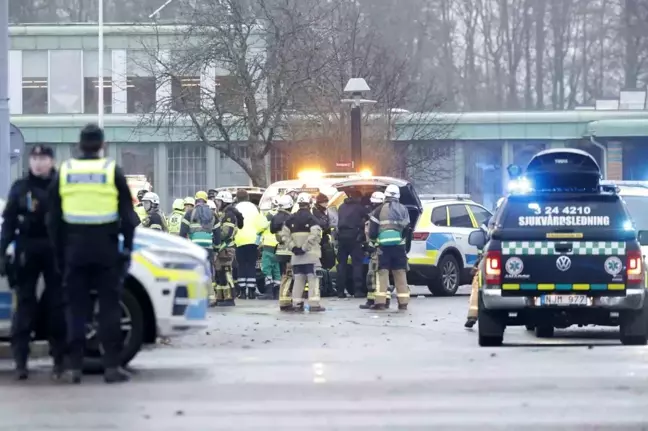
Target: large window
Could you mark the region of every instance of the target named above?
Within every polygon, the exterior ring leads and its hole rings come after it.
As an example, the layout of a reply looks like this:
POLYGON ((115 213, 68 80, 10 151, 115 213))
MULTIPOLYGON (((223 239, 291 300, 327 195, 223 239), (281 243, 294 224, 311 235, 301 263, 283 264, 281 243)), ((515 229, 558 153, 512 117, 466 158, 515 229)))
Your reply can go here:
MULTIPOLYGON (((149 183, 154 184, 155 176, 156 145, 146 144, 141 144, 139 145, 118 145, 118 150, 121 156, 121 165, 123 170, 126 175, 145 175, 149 183)), ((165 203, 161 203, 163 206, 165 203)))
POLYGON ((156 105, 156 87, 155 66, 150 56, 147 52, 139 50, 128 51, 127 66, 127 113, 150 113, 155 111, 156 105))
POLYGON ((48 51, 22 51, 22 93, 23 105, 22 110, 23 114, 48 114, 48 51))
POLYGON ((168 144, 167 150, 168 162, 168 180, 169 194, 172 199, 181 198, 188 196, 194 196, 197 191, 207 189, 206 154, 206 147, 203 145, 193 145, 192 144, 168 144))
POLYGON ((270 166, 271 182, 274 182, 289 179, 289 163, 288 159, 285 154, 281 149, 275 148, 270 149, 270 160, 271 164, 270 166))
POLYGON ((238 83, 236 76, 229 75, 225 76, 217 76, 215 79, 215 100, 216 106, 226 113, 239 114, 243 112, 244 106, 244 98, 238 83))
POLYGON ((464 141, 465 179, 465 184, 466 192, 470 194, 472 199, 488 208, 494 208, 497 201, 502 195, 503 186, 502 181, 502 142, 498 141, 464 141))
POLYGON ((53 50, 48 52, 50 57, 49 92, 49 113, 59 114, 80 113, 83 111, 83 76, 82 58, 83 52, 78 50, 53 50))
MULTIPOLYGON (((98 113, 98 108, 99 83, 98 76, 98 60, 99 58, 98 51, 84 51, 83 55, 84 83, 84 113, 98 113)), ((104 52, 103 67, 103 99, 104 113, 112 113, 112 60, 110 51, 104 52)))
POLYGON ((172 107, 175 111, 182 112, 199 110, 200 106, 200 76, 175 76, 172 80, 172 107))

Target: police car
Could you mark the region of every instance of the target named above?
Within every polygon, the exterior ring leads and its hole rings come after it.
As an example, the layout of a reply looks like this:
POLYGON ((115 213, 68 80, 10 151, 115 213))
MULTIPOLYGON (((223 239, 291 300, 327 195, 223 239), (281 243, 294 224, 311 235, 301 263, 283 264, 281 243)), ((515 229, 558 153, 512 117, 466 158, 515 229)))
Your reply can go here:
POLYGON ((584 151, 563 149, 542 151, 532 158, 527 167, 525 177, 530 186, 527 193, 509 195, 498 212, 488 244, 483 231, 474 231, 468 240, 471 244, 485 249, 479 273, 479 344, 483 346, 501 346, 505 328, 514 325, 527 325, 533 327, 538 337, 552 337, 555 328, 564 328, 574 325, 620 326, 620 340, 625 345, 646 345, 648 326, 648 303, 644 286, 644 268, 640 246, 626 204, 618 194, 616 188, 600 184, 600 170, 595 160, 584 151))
MULTIPOLYGON (((158 337, 169 338, 193 333, 207 327, 208 290, 212 287, 206 252, 201 248, 182 238, 149 229, 137 227, 131 265, 121 300, 123 349, 120 355, 124 365, 131 361, 144 345, 155 344, 158 337)), ((84 367, 89 370, 97 370, 101 368, 101 357, 97 331, 97 310, 96 303, 93 318, 88 326, 86 338, 86 357, 84 361, 84 367)), ((14 299, 6 278, 0 278, 0 338, 7 339, 9 335, 14 304, 14 299)), ((37 322, 35 333, 36 339, 41 340, 47 339, 47 329, 43 322, 37 322)), ((0 209, 4 206, 2 201, 0 209)))
POLYGON ((487 223, 492 213, 482 206, 471 200, 469 195, 428 195, 422 194, 420 198, 423 210, 416 224, 408 257, 410 268, 408 275, 408 283, 415 285, 427 285, 431 293, 440 296, 454 295, 461 284, 470 284, 472 267, 478 258, 478 249, 468 243, 468 237, 473 230, 487 223))

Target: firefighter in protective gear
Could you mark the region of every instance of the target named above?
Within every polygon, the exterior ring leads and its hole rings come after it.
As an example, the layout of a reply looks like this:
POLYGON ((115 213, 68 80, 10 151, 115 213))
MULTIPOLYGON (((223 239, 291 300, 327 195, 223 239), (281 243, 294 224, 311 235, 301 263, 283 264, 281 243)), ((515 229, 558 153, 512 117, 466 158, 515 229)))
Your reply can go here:
POLYGON ((281 277, 280 266, 276 256, 276 251, 278 244, 276 237, 270 230, 271 219, 276 215, 278 210, 274 208, 272 201, 261 202, 260 209, 261 213, 257 218, 257 232, 261 237, 262 255, 261 268, 265 281, 265 293, 259 296, 259 299, 278 299, 279 295, 279 288, 281 277))
MULTIPOLYGON (((477 323, 478 313, 478 298, 480 282, 479 265, 483 256, 480 249, 479 252, 479 256, 472 269, 473 276, 471 289, 471 293, 469 301, 469 307, 467 319, 464 325, 465 328, 472 328, 477 323)), ((504 197, 497 200, 495 214, 490 219, 487 226, 482 225, 481 229, 486 232, 487 238, 494 227, 494 221, 498 211, 501 207, 505 199, 504 197)))
POLYGON ((216 216, 218 216, 218 211, 217 204, 212 200, 208 200, 207 203, 208 207, 213 211, 216 216))
POLYGON ((309 285, 308 298, 310 312, 321 312, 326 310, 320 304, 320 295, 319 280, 316 274, 315 267, 319 262, 321 257, 320 242, 322 229, 317 218, 312 214, 310 206, 311 202, 311 195, 307 193, 299 193, 297 200, 300 209, 288 218, 281 231, 282 242, 292 253, 291 262, 293 274, 292 311, 301 313, 304 309, 303 294, 307 280, 309 285))
POLYGON ((179 235, 182 222, 185 214, 186 214, 184 202, 182 199, 175 199, 172 206, 172 212, 169 218, 168 223, 168 232, 175 235, 179 235))
POLYGON ((164 232, 168 232, 167 224, 164 217, 159 210, 159 198, 157 194, 152 192, 147 192, 143 197, 141 201, 147 213, 147 217, 142 222, 142 226, 152 229, 164 232))
POLYGON ((217 297, 217 306, 234 306, 234 281, 232 272, 232 268, 235 255, 235 238, 238 231, 243 225, 243 215, 232 205, 233 201, 233 195, 228 191, 220 191, 216 196, 216 203, 220 210, 220 216, 218 234, 218 241, 214 248, 217 297))
MULTIPOLYGON (((367 221, 365 225, 365 234, 366 238, 365 251, 369 256, 370 260, 367 276, 367 300, 365 304, 361 304, 358 308, 365 309, 369 309, 375 304, 375 294, 378 289, 379 278, 378 275, 378 262, 377 243, 369 238, 369 221, 367 221)), ((375 210, 378 206, 384 203, 385 197, 384 193, 377 191, 372 194, 370 198, 371 207, 371 211, 375 210)), ((389 308, 390 302, 390 294, 387 290, 386 304, 386 308, 389 308)))
POLYGON ((409 302, 409 288, 407 282, 407 272, 408 266, 406 250, 406 240, 410 233, 410 218, 407 208, 399 202, 400 196, 400 190, 397 185, 390 184, 385 190, 385 202, 377 207, 371 214, 369 220, 369 239, 378 243, 378 252, 379 283, 375 295, 374 304, 370 309, 375 310, 386 310, 386 300, 389 281, 389 272, 392 272, 397 293, 398 305, 399 310, 406 310, 409 302))
POLYGON ((294 205, 293 199, 288 195, 284 195, 278 199, 278 209, 277 214, 273 216, 270 225, 270 232, 277 238, 276 258, 279 264, 281 277, 280 281, 279 298, 280 311, 288 311, 292 310, 292 300, 290 295, 292 280, 291 252, 282 241, 281 235, 281 231, 286 221, 290 218, 292 209, 294 205))
POLYGON ((135 211, 139 218, 140 218, 140 222, 143 222, 144 220, 148 215, 145 208, 144 209, 142 200, 144 196, 148 191, 144 189, 142 189, 137 192, 137 198, 138 202, 135 206, 135 211))
MULTIPOLYGON (((208 252, 212 275, 212 285, 214 285, 213 251, 215 242, 215 235, 219 228, 218 221, 216 217, 206 204, 206 193, 199 191, 196 195, 196 204, 195 208, 185 213, 182 220, 179 235, 190 240, 195 244, 203 248, 208 252)), ((218 299, 217 292, 213 292, 210 296, 210 300, 215 303, 218 299)))
POLYGON ((189 196, 189 197, 184 198, 183 203, 184 201, 184 209, 185 213, 194 209, 195 205, 195 200, 194 198, 189 196))

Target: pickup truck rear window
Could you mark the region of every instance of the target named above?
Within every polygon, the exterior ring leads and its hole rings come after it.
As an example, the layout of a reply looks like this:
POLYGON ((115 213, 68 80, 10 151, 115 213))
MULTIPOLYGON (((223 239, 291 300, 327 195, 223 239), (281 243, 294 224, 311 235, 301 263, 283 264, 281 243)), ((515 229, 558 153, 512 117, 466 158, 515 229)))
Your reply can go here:
POLYGON ((624 230, 627 226, 629 217, 623 204, 618 196, 603 195, 597 196, 590 195, 585 197, 573 196, 564 200, 549 196, 526 197, 522 199, 509 199, 503 212, 501 224, 503 228, 540 230, 549 232, 562 231, 582 231, 596 229, 624 230))

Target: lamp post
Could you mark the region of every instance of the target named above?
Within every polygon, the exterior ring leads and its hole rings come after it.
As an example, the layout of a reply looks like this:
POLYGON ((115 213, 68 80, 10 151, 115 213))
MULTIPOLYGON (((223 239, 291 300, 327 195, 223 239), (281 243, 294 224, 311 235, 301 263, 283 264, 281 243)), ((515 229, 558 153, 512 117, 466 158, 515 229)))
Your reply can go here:
POLYGON ((362 94, 371 90, 363 78, 351 78, 348 82, 343 91, 351 94, 351 99, 342 99, 341 102, 351 104, 351 154, 352 168, 357 171, 362 170, 362 127, 361 104, 372 104, 377 102, 375 100, 362 99, 362 94))
POLYGON ((98 126, 103 128, 104 122, 104 48, 104 4, 103 0, 98 0, 98 103, 98 126))
POLYGON ((0 101, 0 197, 5 198, 8 194, 11 180, 10 171, 10 123, 9 100, 8 87, 9 63, 8 59, 9 55, 9 0, 0 0, 0 101))

